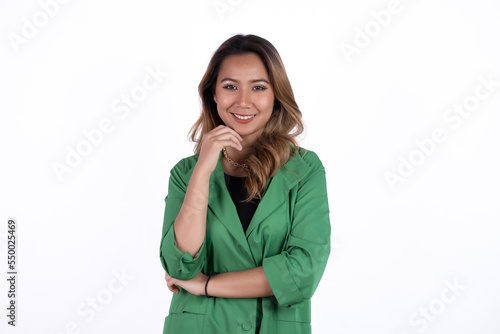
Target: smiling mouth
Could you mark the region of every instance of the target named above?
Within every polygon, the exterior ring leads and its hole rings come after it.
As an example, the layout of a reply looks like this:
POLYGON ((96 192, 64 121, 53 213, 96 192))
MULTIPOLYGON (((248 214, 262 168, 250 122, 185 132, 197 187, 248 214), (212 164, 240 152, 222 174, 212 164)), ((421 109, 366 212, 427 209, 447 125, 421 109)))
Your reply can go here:
POLYGON ((240 115, 232 113, 232 115, 233 115, 237 118, 243 120, 251 119, 252 118, 256 116, 257 115, 240 115))

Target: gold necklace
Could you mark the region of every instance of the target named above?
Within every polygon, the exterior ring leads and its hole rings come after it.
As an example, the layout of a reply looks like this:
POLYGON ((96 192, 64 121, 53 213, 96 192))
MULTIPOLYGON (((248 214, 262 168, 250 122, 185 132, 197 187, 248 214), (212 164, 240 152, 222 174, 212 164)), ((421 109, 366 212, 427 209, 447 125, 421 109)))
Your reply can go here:
POLYGON ((248 171, 249 171, 249 168, 247 164, 240 164, 234 161, 230 158, 228 157, 227 152, 225 147, 223 147, 223 153, 225 158, 234 166, 239 168, 243 168, 248 171))

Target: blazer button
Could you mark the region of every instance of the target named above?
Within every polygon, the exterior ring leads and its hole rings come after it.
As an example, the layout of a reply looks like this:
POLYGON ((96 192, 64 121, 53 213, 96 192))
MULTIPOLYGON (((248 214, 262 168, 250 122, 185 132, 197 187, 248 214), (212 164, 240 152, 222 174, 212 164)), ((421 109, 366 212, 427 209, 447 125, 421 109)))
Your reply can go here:
POLYGON ((245 331, 248 331, 252 329, 252 324, 248 321, 244 322, 243 322, 241 326, 243 327, 241 328, 245 331))

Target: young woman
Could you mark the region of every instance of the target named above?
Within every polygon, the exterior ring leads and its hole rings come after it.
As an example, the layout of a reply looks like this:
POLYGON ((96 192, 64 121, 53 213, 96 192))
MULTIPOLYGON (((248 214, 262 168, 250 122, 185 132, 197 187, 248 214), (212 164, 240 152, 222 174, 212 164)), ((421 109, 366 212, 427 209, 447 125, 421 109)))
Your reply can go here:
POLYGON ((302 132, 301 112, 294 99, 294 95, 279 54, 271 43, 255 35, 236 35, 225 41, 214 53, 199 87, 202 104, 201 116, 192 128, 191 137, 196 144, 194 155, 181 160, 171 171, 160 248, 160 256, 168 288, 174 293, 164 325, 164 333, 172 334, 287 333, 311 333, 311 299, 324 271, 330 251, 330 223, 324 167, 316 154, 300 147, 294 138, 302 132))

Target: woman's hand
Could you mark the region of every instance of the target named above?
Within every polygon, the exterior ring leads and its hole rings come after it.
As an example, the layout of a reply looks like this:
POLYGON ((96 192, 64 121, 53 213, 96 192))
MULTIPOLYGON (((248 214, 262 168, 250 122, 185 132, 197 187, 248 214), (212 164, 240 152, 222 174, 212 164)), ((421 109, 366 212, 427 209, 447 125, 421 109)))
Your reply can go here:
POLYGON ((243 140, 237 132, 226 126, 220 125, 203 136, 200 153, 196 167, 210 174, 214 171, 218 161, 220 152, 225 146, 229 146, 241 151, 242 149, 241 141, 243 140))
POLYGON ((180 280, 170 277, 165 271, 165 277, 169 290, 175 293, 180 293, 179 287, 181 287, 187 291, 194 295, 205 295, 205 286, 208 276, 200 272, 197 276, 190 280, 180 280))
MULTIPOLYGON (((224 146, 233 147, 238 150, 242 151, 241 136, 231 128, 221 125, 204 135, 201 141, 200 153, 187 187, 182 205, 173 224, 174 234, 177 247, 182 253, 196 254, 200 251, 205 239, 206 231, 208 199, 209 199, 210 178, 219 160, 220 152, 224 146)), ((169 288, 174 292, 175 288, 173 284, 169 284, 169 288)))

